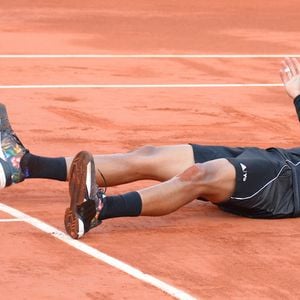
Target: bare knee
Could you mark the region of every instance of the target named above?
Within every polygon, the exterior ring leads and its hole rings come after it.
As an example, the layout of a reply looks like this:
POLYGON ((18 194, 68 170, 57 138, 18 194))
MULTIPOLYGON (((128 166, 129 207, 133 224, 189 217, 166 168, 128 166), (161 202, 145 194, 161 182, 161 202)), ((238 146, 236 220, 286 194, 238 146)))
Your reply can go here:
POLYGON ((133 159, 137 166, 139 166, 143 169, 148 169, 151 165, 151 164, 155 163, 155 161, 159 155, 159 147, 158 147, 147 145, 148 146, 143 146, 131 152, 131 156, 135 159, 133 159))
POLYGON ((205 181, 207 168, 203 165, 205 164, 197 163, 195 164, 186 170, 178 176, 181 181, 188 182, 201 186, 203 185, 204 181, 205 181))
POLYGON ((131 159, 131 163, 135 165, 134 166, 135 169, 139 174, 141 178, 148 179, 160 180, 159 175, 158 165, 159 165, 157 162, 159 158, 160 152, 159 147, 151 146, 152 145, 147 145, 139 148, 131 152, 130 153, 131 159))
POLYGON ((234 191, 235 187, 236 179, 235 181, 236 176, 236 172, 234 166, 226 159, 218 159, 216 160, 209 161, 203 164, 205 169, 205 190, 203 191, 204 197, 214 203, 219 203, 229 199, 232 195, 234 191))
POLYGON ((146 145, 141 147, 131 152, 131 153, 139 157, 146 158, 152 157, 152 156, 156 155, 158 151, 158 147, 153 146, 149 145, 146 145))
POLYGON ((234 190, 235 186, 235 170, 232 164, 225 159, 218 159, 202 163, 198 163, 187 169, 186 171, 179 175, 180 180, 188 182, 191 184, 191 188, 198 192, 196 196, 210 201, 214 203, 218 203, 227 200, 232 194, 234 190))

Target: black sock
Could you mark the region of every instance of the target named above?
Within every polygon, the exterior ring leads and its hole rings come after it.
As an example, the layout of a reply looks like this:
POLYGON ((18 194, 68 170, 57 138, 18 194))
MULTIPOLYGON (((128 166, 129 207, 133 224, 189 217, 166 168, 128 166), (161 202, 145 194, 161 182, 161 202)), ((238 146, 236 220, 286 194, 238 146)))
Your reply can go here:
POLYGON ((64 157, 53 158, 43 157, 37 156, 30 153, 26 153, 22 158, 20 165, 23 172, 26 178, 42 178, 53 179, 62 181, 66 181, 67 177, 67 170, 66 161, 64 157))
POLYGON ((121 195, 113 196, 108 196, 104 198, 103 203, 104 205, 100 213, 99 219, 102 220, 110 218, 123 217, 134 216, 138 216, 141 214, 142 206, 142 201, 139 193, 135 192, 132 192, 121 195))

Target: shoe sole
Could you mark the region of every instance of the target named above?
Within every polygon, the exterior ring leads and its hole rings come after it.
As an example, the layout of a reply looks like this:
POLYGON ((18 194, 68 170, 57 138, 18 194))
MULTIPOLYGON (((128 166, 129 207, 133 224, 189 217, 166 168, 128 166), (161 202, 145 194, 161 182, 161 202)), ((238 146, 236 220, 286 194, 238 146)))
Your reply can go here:
POLYGON ((9 130, 13 131, 12 130, 12 129, 9 121, 7 112, 6 108, 4 104, 0 103, 0 114, 1 124, 0 124, 2 129, 9 130))
POLYGON ((91 169, 94 165, 90 163, 93 161, 93 157, 90 153, 85 151, 80 151, 75 157, 72 162, 70 169, 69 189, 70 199, 70 206, 66 209, 64 218, 65 228, 67 232, 72 238, 77 239, 84 235, 84 225, 80 218, 78 217, 77 212, 77 206, 85 201, 86 190, 87 188, 90 195, 91 179, 91 169))
MULTIPOLYGON (((5 166, 5 156, 2 147, 0 147, 0 162, 1 160, 0 167, 0 187, 1 189, 6 187, 7 186, 11 185, 11 180, 10 175, 8 179, 6 174, 11 174, 10 170, 7 170, 5 166)), ((12 130, 9 122, 6 108, 4 104, 0 103, 0 128, 3 130, 8 130, 6 129, 12 130)), ((2 141, 2 135, 0 131, 0 144, 2 141)))

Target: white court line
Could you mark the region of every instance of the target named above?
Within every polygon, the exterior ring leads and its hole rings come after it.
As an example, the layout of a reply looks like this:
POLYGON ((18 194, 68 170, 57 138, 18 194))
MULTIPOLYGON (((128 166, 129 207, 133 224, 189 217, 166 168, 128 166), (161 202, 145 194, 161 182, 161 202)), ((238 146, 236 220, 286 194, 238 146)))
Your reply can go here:
POLYGON ((73 247, 80 251, 85 253, 95 258, 128 274, 159 289, 172 296, 177 299, 188 300, 197 300, 194 297, 181 290, 174 287, 162 281, 131 266, 100 251, 82 242, 73 239, 61 231, 56 228, 49 225, 36 218, 34 218, 16 209, 1 203, 0 204, 0 210, 16 218, 20 219, 44 232, 51 235, 56 238, 73 247))
POLYGON ((105 58, 115 59, 118 58, 152 58, 203 58, 203 59, 210 58, 227 58, 231 59, 240 58, 274 58, 295 57, 299 58, 300 54, 0 54, 0 58, 11 58, 15 59, 22 58, 100 58, 98 59, 105 58))
POLYGON ((232 84, 78 84, 56 85, 0 85, 0 89, 128 89, 149 88, 204 88, 237 87, 281 87, 284 85, 280 83, 259 83, 243 84, 236 83, 232 84))
POLYGON ((13 222, 22 222, 25 220, 23 219, 0 219, 0 223, 13 222))

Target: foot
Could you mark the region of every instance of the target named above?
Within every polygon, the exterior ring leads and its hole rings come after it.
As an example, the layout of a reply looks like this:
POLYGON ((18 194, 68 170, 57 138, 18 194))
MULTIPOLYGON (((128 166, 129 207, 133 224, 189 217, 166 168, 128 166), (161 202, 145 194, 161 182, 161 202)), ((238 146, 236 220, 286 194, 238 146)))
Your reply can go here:
POLYGON ((73 238, 77 239, 81 237, 92 228, 98 226, 101 222, 99 219, 99 215, 103 205, 103 200, 105 196, 104 192, 96 185, 95 167, 93 157, 90 153, 83 151, 77 154, 73 160, 70 168, 69 191, 71 200, 70 201, 70 207, 66 209, 64 219, 66 232, 73 238))
POLYGON ((24 180, 25 176, 22 171, 20 166, 20 162, 25 153, 29 152, 23 145, 16 135, 11 127, 6 110, 5 105, 0 103, 0 139, 1 143, 0 156, 0 189, 11 185, 12 184, 18 183, 24 180))

